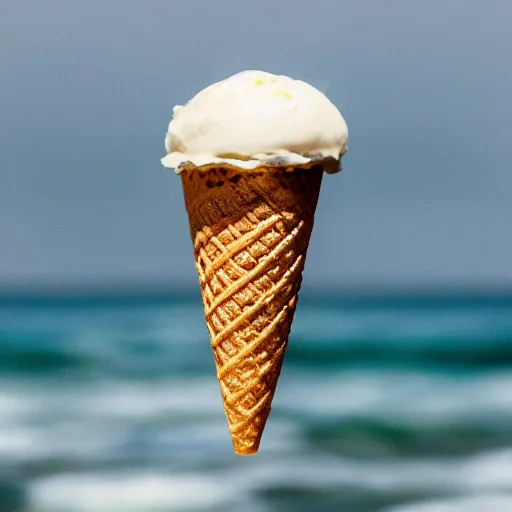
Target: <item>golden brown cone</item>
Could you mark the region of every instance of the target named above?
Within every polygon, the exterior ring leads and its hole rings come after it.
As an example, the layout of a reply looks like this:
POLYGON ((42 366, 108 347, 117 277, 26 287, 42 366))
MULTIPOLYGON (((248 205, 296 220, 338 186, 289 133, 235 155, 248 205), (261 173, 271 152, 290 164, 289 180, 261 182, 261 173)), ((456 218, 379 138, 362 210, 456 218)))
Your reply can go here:
POLYGON ((191 165, 182 170, 181 175, 205 314, 226 414, 235 453, 248 456, 257 452, 279 376, 295 310, 323 172, 321 164, 303 168, 266 167, 251 171, 215 166, 196 168, 191 165))

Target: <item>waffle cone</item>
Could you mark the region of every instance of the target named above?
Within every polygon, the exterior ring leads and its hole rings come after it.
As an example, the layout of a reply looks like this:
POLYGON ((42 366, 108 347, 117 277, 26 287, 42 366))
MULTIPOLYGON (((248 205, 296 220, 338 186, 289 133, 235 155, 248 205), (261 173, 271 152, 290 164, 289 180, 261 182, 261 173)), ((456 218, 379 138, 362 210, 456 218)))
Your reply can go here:
POLYGON ((269 413, 281 368, 295 310, 323 172, 321 164, 307 168, 261 167, 253 171, 241 171, 235 168, 214 166, 198 168, 186 167, 181 173, 205 315, 226 415, 235 452, 241 455, 256 454, 269 413))

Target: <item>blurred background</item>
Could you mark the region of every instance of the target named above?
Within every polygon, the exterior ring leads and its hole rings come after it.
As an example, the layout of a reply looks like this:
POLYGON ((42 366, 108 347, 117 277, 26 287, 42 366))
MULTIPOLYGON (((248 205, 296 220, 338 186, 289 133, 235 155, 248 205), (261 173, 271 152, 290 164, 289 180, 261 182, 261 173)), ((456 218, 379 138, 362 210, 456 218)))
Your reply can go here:
POLYGON ((509 161, 512 142, 512 70, 510 63, 512 4, 506 1, 354 2, 319 0, 315 2, 208 0, 50 2, 3 0, 0 7, 0 504, 1 512, 326 511, 369 512, 471 512, 512 510, 512 178, 509 161), (161 167, 165 134, 174 104, 182 104, 203 87, 243 69, 259 69, 303 79, 325 92, 342 111, 350 130, 350 147, 342 174, 325 178, 306 267, 302 294, 272 413, 257 457, 239 458, 232 452, 203 316, 179 177, 161 167))

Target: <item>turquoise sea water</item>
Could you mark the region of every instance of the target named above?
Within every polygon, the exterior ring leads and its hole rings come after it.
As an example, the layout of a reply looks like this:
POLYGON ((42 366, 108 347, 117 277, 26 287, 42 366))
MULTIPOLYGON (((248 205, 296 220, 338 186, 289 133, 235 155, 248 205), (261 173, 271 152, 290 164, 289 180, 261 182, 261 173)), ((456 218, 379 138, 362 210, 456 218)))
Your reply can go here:
POLYGON ((233 455, 198 295, 146 297, 31 299, 20 296, 0 299, 0 512, 111 512, 220 511, 475 512, 512 510, 512 297, 340 297, 302 293, 283 370, 259 454, 251 458, 233 455))

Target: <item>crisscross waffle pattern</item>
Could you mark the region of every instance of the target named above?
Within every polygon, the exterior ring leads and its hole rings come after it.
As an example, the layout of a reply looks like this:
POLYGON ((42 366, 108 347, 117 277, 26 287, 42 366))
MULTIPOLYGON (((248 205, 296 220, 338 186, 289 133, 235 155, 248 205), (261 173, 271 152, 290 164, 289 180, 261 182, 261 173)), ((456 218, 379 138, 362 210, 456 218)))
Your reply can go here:
POLYGON ((260 206, 214 236, 208 227, 196 235, 195 251, 197 272, 200 280, 205 311, 205 317, 217 366, 217 374, 226 409, 231 435, 249 449, 255 443, 259 444, 259 439, 267 418, 286 348, 304 264, 304 252, 309 240, 309 230, 296 214, 272 214, 269 208, 260 206))
POLYGON ((195 263, 200 283, 206 322, 214 355, 224 406, 235 451, 240 454, 251 454, 257 451, 261 437, 270 409, 287 344, 301 282, 303 268, 310 237, 321 178, 321 174, 289 173, 286 184, 281 176, 261 173, 240 175, 223 169, 215 169, 201 176, 196 170, 189 175, 182 176, 194 245, 195 263), (307 188, 308 194, 296 192, 307 188))

